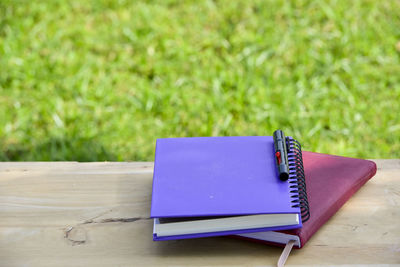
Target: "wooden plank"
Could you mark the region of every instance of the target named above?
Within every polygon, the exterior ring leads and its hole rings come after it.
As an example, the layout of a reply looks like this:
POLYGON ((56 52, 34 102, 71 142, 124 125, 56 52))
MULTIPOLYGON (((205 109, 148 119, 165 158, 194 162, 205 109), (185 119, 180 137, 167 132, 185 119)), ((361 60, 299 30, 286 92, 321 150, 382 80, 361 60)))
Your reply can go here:
MULTIPOLYGON (((132 162, 128 163, 80 163, 74 162, 26 163, 0 163, 0 266, 7 266, 156 266, 207 266, 211 265, 256 266, 274 266, 278 260, 281 249, 250 242, 225 238, 213 238, 159 242, 152 242, 152 222, 149 218, 153 163, 132 162)), ((356 265, 377 264, 400 265, 400 160, 376 160, 378 167, 378 174, 364 186, 310 241, 303 249, 293 251, 286 264, 291 265, 335 265, 352 264, 356 265)))

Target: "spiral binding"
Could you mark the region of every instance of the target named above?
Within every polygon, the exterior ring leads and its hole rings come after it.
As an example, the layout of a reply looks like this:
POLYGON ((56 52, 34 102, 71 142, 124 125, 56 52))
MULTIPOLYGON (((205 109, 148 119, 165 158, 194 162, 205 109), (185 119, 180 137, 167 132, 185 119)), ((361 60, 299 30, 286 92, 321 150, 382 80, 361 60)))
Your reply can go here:
POLYGON ((305 176, 302 157, 302 152, 300 143, 296 140, 291 137, 286 137, 287 147, 288 151, 289 173, 289 180, 292 195, 290 196, 294 199, 290 202, 294 203, 292 207, 300 207, 302 221, 303 223, 307 221, 310 217, 309 205, 307 197, 306 187, 305 176))

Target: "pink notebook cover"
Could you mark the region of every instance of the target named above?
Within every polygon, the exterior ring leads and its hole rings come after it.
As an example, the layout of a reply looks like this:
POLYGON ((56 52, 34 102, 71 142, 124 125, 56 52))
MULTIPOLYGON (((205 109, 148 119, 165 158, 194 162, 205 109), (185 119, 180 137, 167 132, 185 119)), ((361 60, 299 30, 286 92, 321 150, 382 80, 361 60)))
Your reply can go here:
MULTIPOLYGON (((280 232, 296 235, 300 238, 301 247, 303 247, 316 231, 336 213, 355 192, 361 188, 376 172, 376 165, 373 161, 331 155, 309 152, 304 151, 303 154, 303 161, 304 165, 309 205, 311 215, 309 220, 303 223, 303 227, 298 229, 283 231, 280 232)), ((238 238, 249 239, 253 241, 282 246, 282 244, 278 244, 245 237, 238 238)))

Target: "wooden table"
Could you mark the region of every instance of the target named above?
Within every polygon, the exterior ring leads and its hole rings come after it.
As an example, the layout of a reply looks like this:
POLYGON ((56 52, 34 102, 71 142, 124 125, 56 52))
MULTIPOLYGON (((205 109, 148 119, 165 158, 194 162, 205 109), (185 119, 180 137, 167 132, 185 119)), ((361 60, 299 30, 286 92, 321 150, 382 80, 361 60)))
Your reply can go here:
MULTIPOLYGON (((159 242, 152 242, 152 222, 149 218, 153 163, 98 163, 50 162, 48 163, 0 163, 0 266, 145 266, 149 265, 164 266, 207 266, 211 265, 224 266, 274 266, 282 249, 260 244, 227 238, 213 238, 159 242)), ((303 249, 292 251, 286 265, 335 265, 352 264, 356 265, 379 264, 395 265, 400 263, 400 160, 376 160, 378 172, 310 241, 303 249)))

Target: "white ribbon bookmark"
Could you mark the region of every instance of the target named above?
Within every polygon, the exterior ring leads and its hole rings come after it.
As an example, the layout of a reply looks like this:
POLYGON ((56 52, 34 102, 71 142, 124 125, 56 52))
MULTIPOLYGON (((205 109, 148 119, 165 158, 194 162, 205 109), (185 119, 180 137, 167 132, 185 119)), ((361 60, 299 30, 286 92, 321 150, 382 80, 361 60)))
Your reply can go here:
POLYGON ((283 267, 292 249, 295 242, 294 240, 290 240, 286 245, 278 261, 277 266, 278 267, 283 267))

